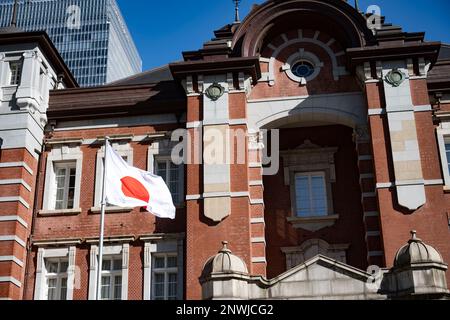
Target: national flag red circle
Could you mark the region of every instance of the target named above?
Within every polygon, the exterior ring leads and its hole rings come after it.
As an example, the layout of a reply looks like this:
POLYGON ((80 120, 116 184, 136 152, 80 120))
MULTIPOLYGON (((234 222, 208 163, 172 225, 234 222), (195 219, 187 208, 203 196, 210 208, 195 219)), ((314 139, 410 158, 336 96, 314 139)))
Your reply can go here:
POLYGON ((125 196, 143 201, 143 202, 148 203, 150 200, 150 195, 147 189, 141 182, 134 178, 129 176, 127 176, 121 179, 122 187, 121 189, 125 196))

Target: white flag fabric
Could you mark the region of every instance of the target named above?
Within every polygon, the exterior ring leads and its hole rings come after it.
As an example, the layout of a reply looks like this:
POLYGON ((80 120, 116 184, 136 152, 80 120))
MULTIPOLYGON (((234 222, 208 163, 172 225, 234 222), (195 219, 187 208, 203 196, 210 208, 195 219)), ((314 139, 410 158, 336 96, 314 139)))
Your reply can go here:
POLYGON ((150 173, 128 165, 112 148, 107 141, 105 153, 106 184, 105 188, 106 200, 108 204, 123 207, 146 207, 146 210, 158 217, 163 218, 175 219, 176 209, 173 203, 172 195, 162 177, 157 176, 150 173))

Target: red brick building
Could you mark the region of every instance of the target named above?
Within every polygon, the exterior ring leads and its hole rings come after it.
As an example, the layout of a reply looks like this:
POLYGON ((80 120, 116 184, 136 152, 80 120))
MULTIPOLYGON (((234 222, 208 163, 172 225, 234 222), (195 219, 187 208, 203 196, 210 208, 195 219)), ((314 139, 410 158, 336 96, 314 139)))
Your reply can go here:
POLYGON ((80 90, 45 35, 4 32, 0 35, 0 76, 0 95, 5 114, 18 109, 38 123, 20 135, 11 133, 19 128, 5 125, 11 120, 0 114, 0 121, 5 124, 0 161, 0 297, 14 299, 91 299, 95 298, 103 149, 104 136, 112 137, 113 147, 130 165, 164 176, 178 209, 175 221, 156 218, 142 209, 107 207, 106 242, 102 281, 103 299, 205 299, 222 297, 251 299, 278 298, 332 298, 381 299, 422 295, 440 298, 448 293, 445 275, 450 254, 450 46, 424 40, 424 33, 408 33, 378 17, 363 14, 342 0, 314 1, 310 0, 270 1, 255 7, 244 20, 224 27, 198 51, 183 53, 184 60, 101 87, 80 90), (185 165, 173 164, 172 152, 179 142, 172 138, 178 129, 186 129, 185 165), (206 162, 206 151, 216 147, 228 161, 206 162), (380 266, 378 288, 365 286, 372 280, 369 266, 380 266), (22 80, 13 81, 16 65, 10 61, 23 63, 22 80), (242 160, 221 144, 243 151, 242 160), (15 60, 12 46, 19 46, 24 53, 15 60), (26 65, 29 51, 40 53, 32 56, 33 64, 26 65), (234 136, 235 132, 245 132, 243 143, 234 136), (415 236, 404 246, 414 229, 423 241, 415 236), (225 239, 230 244, 219 252, 225 239), (214 139, 219 132, 225 141, 214 139), (220 290, 213 284, 223 282, 220 290))

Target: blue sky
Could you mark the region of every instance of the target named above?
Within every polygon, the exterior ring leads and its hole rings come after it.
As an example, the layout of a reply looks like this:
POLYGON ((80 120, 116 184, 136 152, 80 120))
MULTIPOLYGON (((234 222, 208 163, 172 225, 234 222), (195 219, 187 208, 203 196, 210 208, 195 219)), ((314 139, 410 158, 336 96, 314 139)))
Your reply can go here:
MULTIPOLYGON (((178 0, 157 1, 153 0, 118 0, 120 6, 143 60, 145 70, 182 59, 181 52, 200 48, 204 42, 213 37, 213 31, 234 20, 234 12, 232 0, 196 0, 192 1, 178 0)), ((360 7, 365 10, 369 5, 379 5, 387 21, 403 27, 405 31, 426 31, 427 40, 435 40, 450 43, 450 0, 360 0, 360 7)), ((241 13, 242 19, 247 14, 254 3, 263 3, 263 0, 243 0, 241 6, 241 13)), ((349 0, 352 4, 353 0, 349 0)))

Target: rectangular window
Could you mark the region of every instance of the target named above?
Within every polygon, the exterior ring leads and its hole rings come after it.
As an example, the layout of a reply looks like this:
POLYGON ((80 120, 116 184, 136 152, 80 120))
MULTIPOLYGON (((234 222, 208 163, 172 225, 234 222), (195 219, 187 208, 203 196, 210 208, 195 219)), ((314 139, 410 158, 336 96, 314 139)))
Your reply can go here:
POLYGON ((10 69, 10 73, 11 77, 10 80, 10 85, 20 85, 22 70, 22 62, 20 61, 13 61, 9 63, 10 69))
POLYGON ((445 148, 447 159, 447 166, 449 174, 450 174, 450 141, 446 141, 445 148))
POLYGON ((182 171, 184 167, 173 164, 170 159, 159 159, 155 161, 155 174, 162 177, 166 183, 172 195, 173 200, 175 204, 179 204, 183 202, 182 196, 183 198, 183 186, 184 180, 183 182, 182 171))
POLYGON ((102 300, 121 300, 122 296, 122 257, 111 257, 109 258, 105 258, 102 263, 102 271, 101 292, 101 296, 102 300))
POLYGON ((68 261, 61 259, 47 260, 45 264, 46 272, 47 299, 48 300, 67 300, 67 281, 68 277, 67 273, 68 265, 68 261))
POLYGON ((298 217, 305 217, 324 216, 328 215, 328 203, 326 183, 325 174, 320 172, 316 172, 314 173, 299 173, 295 175, 295 179, 296 213, 298 217))
POLYGON ((165 254, 163 255, 155 255, 153 258, 153 273, 152 277, 153 279, 152 284, 153 300, 176 300, 178 296, 178 260, 176 254, 165 254))
POLYGON ((58 210, 73 209, 74 207, 75 186, 76 178, 76 162, 69 162, 65 163, 55 163, 56 194, 55 209, 58 210))

